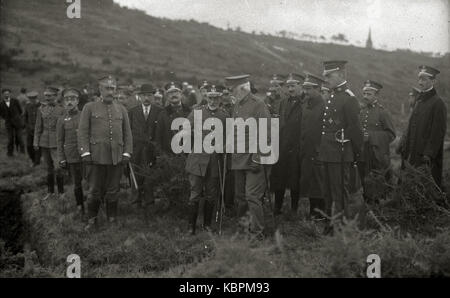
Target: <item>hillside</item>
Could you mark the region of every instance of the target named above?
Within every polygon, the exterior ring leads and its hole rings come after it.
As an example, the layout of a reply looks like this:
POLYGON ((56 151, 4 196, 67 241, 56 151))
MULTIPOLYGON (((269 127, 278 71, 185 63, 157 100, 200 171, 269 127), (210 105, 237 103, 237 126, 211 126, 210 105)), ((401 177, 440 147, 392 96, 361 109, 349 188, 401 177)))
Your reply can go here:
POLYGON ((306 70, 316 72, 321 72, 321 61, 336 58, 349 60, 349 81, 357 95, 363 81, 370 78, 384 83, 385 104, 394 115, 401 128, 406 120, 401 117, 401 103, 406 101, 409 87, 415 84, 415 72, 419 64, 427 64, 442 69, 438 91, 445 98, 450 98, 450 66, 449 55, 443 58, 433 58, 406 51, 390 52, 330 44, 321 44, 268 36, 264 36, 224 30, 193 21, 175 21, 151 17, 140 11, 122 8, 110 0, 82 1, 81 19, 67 19, 65 1, 51 0, 1 0, 1 47, 3 56, 14 51, 18 54, 9 65, 2 61, 1 84, 18 88, 23 85, 40 89, 43 83, 63 84, 69 80, 74 81, 78 84, 108 72, 113 72, 123 79, 129 78, 159 82, 167 79, 172 71, 179 77, 194 82, 205 78, 219 80, 226 75, 246 72, 253 75, 256 85, 263 91, 270 75, 276 73, 300 72, 306 70))

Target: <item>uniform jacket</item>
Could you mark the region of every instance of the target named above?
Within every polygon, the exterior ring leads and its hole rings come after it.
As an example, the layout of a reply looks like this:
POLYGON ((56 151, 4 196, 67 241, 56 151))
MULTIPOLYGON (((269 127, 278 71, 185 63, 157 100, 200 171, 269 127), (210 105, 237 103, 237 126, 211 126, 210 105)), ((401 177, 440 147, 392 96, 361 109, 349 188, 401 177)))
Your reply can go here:
POLYGON ((421 93, 418 99, 410 118, 406 135, 404 147, 401 151, 404 158, 409 161, 412 165, 417 166, 421 165, 423 156, 428 156, 432 159, 432 163, 431 167, 433 176, 438 184, 440 183, 442 174, 443 152, 443 146, 447 125, 447 109, 445 104, 442 99, 438 96, 434 88, 426 93, 421 93))
POLYGON ((321 143, 319 149, 319 160, 325 162, 341 162, 342 146, 340 142, 336 141, 336 133, 344 128, 344 138, 351 141, 344 143, 343 162, 353 162, 356 157, 360 155, 363 139, 363 135, 359 119, 360 106, 357 100, 351 91, 347 88, 346 83, 334 89, 330 99, 325 104, 325 110, 322 121, 322 132, 321 143))
POLYGON ((144 110, 142 105, 136 106, 130 110, 128 114, 129 116, 131 130, 133 137, 133 162, 138 165, 144 166, 151 162, 154 163, 156 159, 156 132, 158 121, 158 117, 162 110, 162 108, 152 104, 150 107, 150 111, 147 119, 145 119, 144 110))
POLYGON ((10 106, 8 107, 5 102, 4 100, 0 100, 0 116, 5 119, 5 126, 22 127, 23 125, 23 121, 22 117, 23 111, 21 105, 17 99, 11 98, 10 99, 10 106))
POLYGON ((90 153, 94 164, 111 165, 116 165, 121 162, 123 153, 132 154, 133 150, 132 142, 133 142, 128 114, 125 108, 121 105, 113 102, 109 104, 102 102, 91 102, 86 104, 81 114, 78 133, 78 141, 79 151, 81 155, 88 152, 90 153))
POLYGON ((299 158, 300 146, 300 139, 302 116, 303 104, 302 99, 298 96, 281 99, 279 113, 280 115, 279 119, 280 123, 279 136, 279 157, 278 162, 272 167, 271 181, 274 188, 284 189, 286 186, 297 191, 300 177, 300 162, 299 158))
POLYGON ((59 105, 55 104, 56 105, 50 105, 42 106, 38 109, 36 117, 35 129, 34 134, 34 141, 32 145, 47 148, 57 148, 56 139, 56 126, 58 118, 65 114, 65 109, 59 105))
POLYGON ((172 138, 178 131, 171 131, 171 124, 173 119, 180 117, 187 117, 191 111, 189 107, 182 105, 178 107, 174 107, 171 105, 167 105, 169 106, 164 107, 158 118, 158 122, 156 135, 157 143, 161 146, 161 150, 167 153, 172 153, 171 146, 171 142, 172 138))
POLYGON ((58 119, 57 124, 57 146, 58 160, 59 162, 64 161, 68 163, 77 163, 81 162, 81 157, 79 153, 78 146, 78 128, 80 120, 80 113, 77 109, 76 111, 68 113, 58 119))
POLYGON ((25 122, 25 126, 28 134, 34 134, 36 119, 38 110, 40 106, 40 103, 36 102, 37 103, 30 103, 32 102, 26 104, 24 118, 25 122))
MULTIPOLYGON (((219 169, 218 166, 219 157, 219 153, 208 153, 204 152, 200 153, 195 153, 191 152, 188 156, 186 160, 186 171, 191 174, 204 177, 206 174, 208 169, 210 170, 209 177, 218 177, 218 173, 219 169)), ((211 118, 218 118, 222 122, 224 130, 225 130, 225 124, 226 118, 230 116, 225 109, 219 108, 213 111, 209 109, 207 105, 205 105, 198 108, 197 111, 201 111, 202 115, 202 126, 206 119, 211 118)), ((188 119, 191 125, 192 130, 194 127, 194 110, 189 114, 188 119)), ((202 137, 202 141, 205 136, 209 134, 209 131, 203 130, 202 137)), ((223 136, 225 136, 225 131, 224 132, 223 136)), ((225 138, 224 139, 224 145, 225 143, 225 138)))
POLYGON ((364 133, 368 132, 369 136, 368 141, 364 144, 361 157, 361 160, 374 165, 378 165, 384 168, 388 167, 390 163, 390 149, 389 144, 395 139, 396 135, 390 114, 384 109, 384 107, 377 102, 369 104, 362 108, 360 115, 360 122, 364 133), (370 149, 372 153, 365 152, 370 149), (372 156, 375 160, 374 161, 370 160, 372 156))
POLYGON ((322 163, 317 160, 322 133, 323 116, 325 109, 325 101, 320 97, 309 98, 306 102, 303 111, 301 126, 302 128, 300 136, 300 158, 301 162, 300 189, 301 195, 312 198, 319 198, 323 197, 323 168, 322 163))
MULTIPOLYGON (((257 121, 262 118, 266 118, 267 120, 268 126, 270 126, 270 120, 271 116, 266 105, 263 101, 256 97, 252 94, 249 94, 239 102, 235 103, 232 115, 232 118, 242 118, 244 121, 250 118, 255 118, 257 121)), ((252 155, 255 153, 250 153, 249 146, 249 131, 245 129, 245 153, 233 153, 231 157, 231 169, 236 170, 247 170, 251 168, 252 160, 252 155)), ((235 126, 234 143, 234 152, 237 152, 237 129, 235 126)), ((270 144, 270 127, 268 127, 268 135, 269 139, 267 143, 270 144)), ((259 147, 257 144, 257 153, 259 153, 259 147)))

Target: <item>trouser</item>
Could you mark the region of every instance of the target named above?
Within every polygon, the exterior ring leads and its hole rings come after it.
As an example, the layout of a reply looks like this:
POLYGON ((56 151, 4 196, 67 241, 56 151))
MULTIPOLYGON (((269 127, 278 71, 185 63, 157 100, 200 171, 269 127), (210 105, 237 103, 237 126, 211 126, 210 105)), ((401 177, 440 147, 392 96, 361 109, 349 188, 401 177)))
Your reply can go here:
MULTIPOLYGON (((140 174, 135 173, 136 182, 138 186, 138 190, 136 190, 132 181, 132 189, 134 196, 137 196, 137 201, 139 204, 143 204, 144 206, 153 204, 154 202, 153 190, 153 186, 150 182, 148 176, 150 175, 149 170, 150 169, 146 169, 145 173, 143 173, 143 175, 139 173, 140 174)), ((125 175, 129 174, 128 175, 127 177, 131 177, 129 173, 125 173, 125 175)), ((128 170, 128 167, 124 168, 128 170)))
POLYGON ((68 167, 74 186, 74 194, 77 206, 83 206, 84 197, 83 196, 82 179, 83 171, 82 167, 82 163, 78 163, 70 163, 69 162, 68 167))
POLYGON ((224 201, 226 208, 232 208, 234 205, 234 191, 235 185, 234 171, 227 169, 225 180, 224 197, 224 201))
POLYGON ((30 159, 33 163, 35 165, 36 165, 40 164, 41 154, 41 149, 35 150, 33 145, 34 133, 28 132, 27 131, 27 136, 26 140, 27 146, 27 152, 30 159))
POLYGON ((350 163, 334 163, 324 162, 324 189, 325 209, 327 216, 333 216, 334 214, 341 213, 348 219, 348 203, 349 193, 348 189, 349 175, 349 171, 350 163), (334 205, 334 211, 332 215, 332 213, 334 205))
POLYGON ((41 152, 47 166, 47 184, 49 193, 54 193, 55 175, 57 184, 58 192, 60 194, 64 193, 64 181, 63 174, 57 162, 57 148, 47 148, 41 147, 41 152))
POLYGON ((262 232, 264 225, 264 218, 262 204, 262 199, 264 195, 266 186, 266 180, 264 173, 263 166, 262 165, 256 173, 249 170, 235 170, 234 174, 235 176, 235 197, 238 204, 238 217, 243 217, 248 210, 250 214, 250 231, 255 233, 262 232))
POLYGON ((8 137, 7 152, 8 156, 12 156, 13 154, 15 143, 17 143, 21 153, 25 153, 24 146, 22 132, 22 128, 14 126, 10 124, 6 124, 7 136, 8 137))
MULTIPOLYGON (((285 193, 285 189, 278 189, 274 190, 275 197, 274 212, 276 214, 280 214, 281 212, 282 207, 285 193)), ((297 211, 298 207, 299 197, 300 199, 300 194, 299 190, 292 190, 291 188, 291 210, 293 211, 297 211)))
POLYGON ((89 185, 88 214, 89 219, 96 218, 102 202, 105 202, 106 214, 108 218, 113 218, 117 217, 117 207, 118 201, 117 194, 120 188, 120 181, 122 174, 122 165, 105 165, 93 164, 88 167, 90 167, 88 175, 89 185))

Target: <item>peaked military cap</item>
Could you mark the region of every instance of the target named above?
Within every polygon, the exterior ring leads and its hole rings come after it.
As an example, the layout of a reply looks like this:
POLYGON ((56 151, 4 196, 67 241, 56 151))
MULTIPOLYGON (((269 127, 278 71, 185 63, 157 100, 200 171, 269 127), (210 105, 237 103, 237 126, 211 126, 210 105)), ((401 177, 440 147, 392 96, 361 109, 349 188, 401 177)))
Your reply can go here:
POLYGON ((432 78, 435 78, 440 72, 440 71, 432 67, 424 65, 420 65, 422 66, 419 66, 419 76, 424 75, 428 76, 432 78))
POLYGON ((323 74, 324 75, 325 75, 334 71, 345 69, 345 64, 346 66, 347 61, 341 60, 333 60, 331 61, 324 61, 323 64, 324 69, 323 74))
POLYGON ((175 82, 170 82, 165 85, 165 88, 166 92, 179 91, 181 91, 181 87, 179 83, 175 82))
POLYGON ((164 90, 160 88, 155 88, 153 91, 154 96, 156 97, 160 97, 162 98, 164 94, 164 90))
POLYGON ((231 87, 238 86, 242 84, 247 83, 250 76, 249 74, 241 74, 243 75, 239 75, 233 76, 225 77, 225 80, 226 86, 231 87))
POLYGON ((81 93, 78 89, 70 87, 67 88, 62 91, 62 95, 64 98, 66 94, 70 96, 75 96, 80 97, 81 93))
POLYGON ((210 83, 209 85, 208 81, 204 80, 201 84, 198 85, 198 89, 200 90, 204 88, 210 87, 210 83))
POLYGON ((384 87, 381 84, 371 80, 366 80, 363 87, 363 91, 369 90, 373 90, 378 91, 382 89, 384 87))
POLYGON ((209 96, 213 96, 213 97, 217 96, 221 96, 223 91, 225 87, 223 86, 217 85, 219 86, 214 85, 210 85, 207 87, 205 87, 207 92, 208 97, 209 96))
POLYGON ((273 74, 270 81, 270 84, 276 85, 279 84, 283 84, 284 82, 284 81, 281 76, 282 75, 277 74, 273 74))
POLYGON ((36 91, 31 91, 29 92, 25 95, 29 98, 33 98, 38 96, 38 92, 36 91))
POLYGON ((319 76, 314 75, 310 73, 305 73, 306 75, 305 79, 303 83, 303 87, 304 86, 321 87, 325 80, 319 76))
POLYGON ((150 84, 142 84, 139 89, 136 93, 138 94, 153 93, 154 91, 154 87, 150 84))
POLYGON ((59 89, 55 87, 51 86, 47 86, 46 88, 45 86, 44 93, 57 94, 59 91, 59 89))
POLYGON ((114 77, 110 76, 105 76, 107 77, 100 78, 98 81, 99 85, 106 87, 112 87, 116 88, 117 86, 117 81, 114 77))
POLYGON ((331 90, 330 86, 329 88, 329 83, 326 81, 325 80, 322 84, 321 89, 321 91, 326 91, 330 92, 331 90))
POLYGON ((295 73, 290 73, 287 78, 286 80, 286 84, 299 84, 300 82, 305 80, 305 76, 295 73))

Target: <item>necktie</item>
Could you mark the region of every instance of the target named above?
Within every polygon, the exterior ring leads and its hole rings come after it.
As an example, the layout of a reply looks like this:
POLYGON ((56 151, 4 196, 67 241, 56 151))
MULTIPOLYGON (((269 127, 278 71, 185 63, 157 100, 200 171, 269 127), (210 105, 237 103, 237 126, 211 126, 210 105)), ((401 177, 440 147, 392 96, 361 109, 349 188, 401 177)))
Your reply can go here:
POLYGON ((147 120, 149 113, 148 107, 145 107, 144 111, 145 119, 146 120, 147 120))

